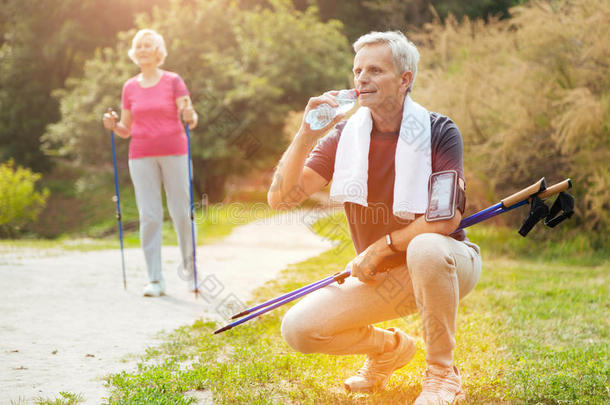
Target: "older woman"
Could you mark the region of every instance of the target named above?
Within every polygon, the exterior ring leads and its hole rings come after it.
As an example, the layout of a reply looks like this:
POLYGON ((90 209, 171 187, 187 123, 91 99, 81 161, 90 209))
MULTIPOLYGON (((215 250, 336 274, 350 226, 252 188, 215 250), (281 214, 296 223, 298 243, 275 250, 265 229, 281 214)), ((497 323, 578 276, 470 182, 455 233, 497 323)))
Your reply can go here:
POLYGON ((140 69, 140 73, 128 80, 123 86, 121 116, 112 111, 103 115, 104 126, 123 138, 131 138, 129 148, 129 166, 139 212, 141 245, 144 253, 150 282, 144 289, 144 295, 156 297, 165 294, 165 284, 162 273, 161 256, 163 213, 161 185, 164 185, 169 212, 177 234, 183 262, 182 270, 188 275, 192 272, 192 238, 190 230, 190 203, 188 171, 187 140, 180 118, 193 129, 197 124, 197 116, 193 109, 188 90, 180 75, 158 68, 164 61, 167 53, 162 36, 151 29, 141 29, 134 37, 128 55, 140 69))

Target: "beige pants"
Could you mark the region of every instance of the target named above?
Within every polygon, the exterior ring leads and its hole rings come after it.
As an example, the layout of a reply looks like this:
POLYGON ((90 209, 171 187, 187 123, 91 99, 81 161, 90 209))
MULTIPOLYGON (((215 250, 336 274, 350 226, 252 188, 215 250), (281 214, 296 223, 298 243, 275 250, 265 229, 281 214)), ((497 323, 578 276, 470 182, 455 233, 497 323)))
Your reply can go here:
POLYGON ((377 276, 374 282, 365 284, 350 276, 342 285, 334 284, 321 289, 307 296, 287 312, 282 323, 282 335, 290 346, 296 350, 305 353, 348 354, 377 354, 382 352, 389 332, 372 325, 376 323, 408 316, 417 311, 422 318, 428 363, 443 366, 452 366, 455 341, 456 321, 459 301, 474 288, 481 274, 481 261, 479 247, 469 242, 461 242, 449 237, 438 234, 420 234, 412 240, 407 249, 407 267, 396 268, 377 276))
POLYGON ((180 277, 186 280, 190 279, 192 270, 192 239, 190 213, 190 196, 187 161, 187 155, 172 155, 140 158, 129 160, 130 173, 134 186, 140 224, 140 241, 144 254, 150 282, 163 280, 161 254, 163 219, 163 212, 161 188, 164 185, 169 214, 175 228, 182 257, 182 264, 176 271, 180 277))

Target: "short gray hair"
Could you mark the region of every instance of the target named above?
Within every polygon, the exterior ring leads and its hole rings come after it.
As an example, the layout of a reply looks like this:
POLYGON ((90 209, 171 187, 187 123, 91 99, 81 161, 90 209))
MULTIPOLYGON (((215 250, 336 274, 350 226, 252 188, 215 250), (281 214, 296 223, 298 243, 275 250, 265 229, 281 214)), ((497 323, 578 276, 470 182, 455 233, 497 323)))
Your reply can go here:
POLYGON ((406 71, 411 71, 413 75, 412 81, 407 91, 411 91, 414 82, 417 74, 417 67, 420 56, 416 46, 410 41, 406 37, 402 32, 396 31, 378 32, 374 31, 364 35, 357 39, 353 45, 355 52, 357 52, 366 45, 377 44, 388 44, 392 52, 393 62, 396 70, 400 75, 406 71))
POLYGON ((167 51, 165 45, 164 39, 160 34, 155 31, 151 29, 140 29, 135 35, 132 40, 131 48, 128 52, 128 55, 133 62, 137 64, 137 60, 135 58, 135 49, 137 42, 145 36, 150 35, 153 39, 160 56, 160 59, 157 65, 158 66, 162 65, 167 55, 167 51))

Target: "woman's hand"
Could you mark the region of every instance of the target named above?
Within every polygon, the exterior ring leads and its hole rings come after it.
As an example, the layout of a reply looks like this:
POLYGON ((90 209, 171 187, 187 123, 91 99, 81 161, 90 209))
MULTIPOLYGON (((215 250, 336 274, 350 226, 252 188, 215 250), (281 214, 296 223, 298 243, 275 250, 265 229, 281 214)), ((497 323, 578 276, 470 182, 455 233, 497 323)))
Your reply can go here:
POLYGON ((179 113, 184 123, 188 124, 190 129, 194 129, 197 125, 198 121, 198 117, 192 105, 190 98, 185 95, 179 103, 180 109, 179 113))
POLYGON ((107 112, 103 115, 103 124, 106 129, 114 131, 116 127, 118 119, 119 118, 116 112, 109 108, 107 112))
POLYGON ((117 113, 110 108, 109 107, 107 111, 103 116, 103 124, 106 129, 113 131, 115 135, 117 135, 122 138, 128 138, 132 135, 130 133, 131 123, 131 114, 130 110, 122 109, 121 112, 121 119, 119 122, 119 117, 117 113))

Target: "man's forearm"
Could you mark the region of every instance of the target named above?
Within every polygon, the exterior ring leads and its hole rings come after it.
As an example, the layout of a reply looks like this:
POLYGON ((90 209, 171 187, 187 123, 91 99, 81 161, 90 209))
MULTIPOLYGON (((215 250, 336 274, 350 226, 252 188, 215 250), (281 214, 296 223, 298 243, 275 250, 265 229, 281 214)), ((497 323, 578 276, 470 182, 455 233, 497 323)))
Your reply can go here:
POLYGON ((276 169, 273 180, 268 193, 268 201, 271 207, 278 209, 286 209, 300 204, 307 196, 301 185, 301 178, 304 165, 306 159, 313 146, 314 141, 304 136, 300 132, 295 135, 293 140, 281 159, 276 169))
MULTIPOLYGON (((420 234, 427 233, 436 233, 446 235, 451 234, 458 226, 461 220, 461 215, 459 210, 453 219, 434 222, 427 222, 423 215, 403 228, 395 231, 391 233, 392 243, 397 250, 406 252, 409 244, 413 238, 420 234)), ((372 244, 367 249, 376 259, 378 264, 385 258, 394 254, 394 253, 387 244, 386 240, 384 236, 372 244)))
POLYGON ((423 215, 411 223, 406 227, 392 233, 393 244, 399 251, 406 251, 407 248, 411 240, 416 236, 423 233, 436 233, 444 235, 449 235, 457 228, 461 220, 461 216, 460 212, 456 210, 456 214, 452 219, 432 222, 427 222, 423 215))

